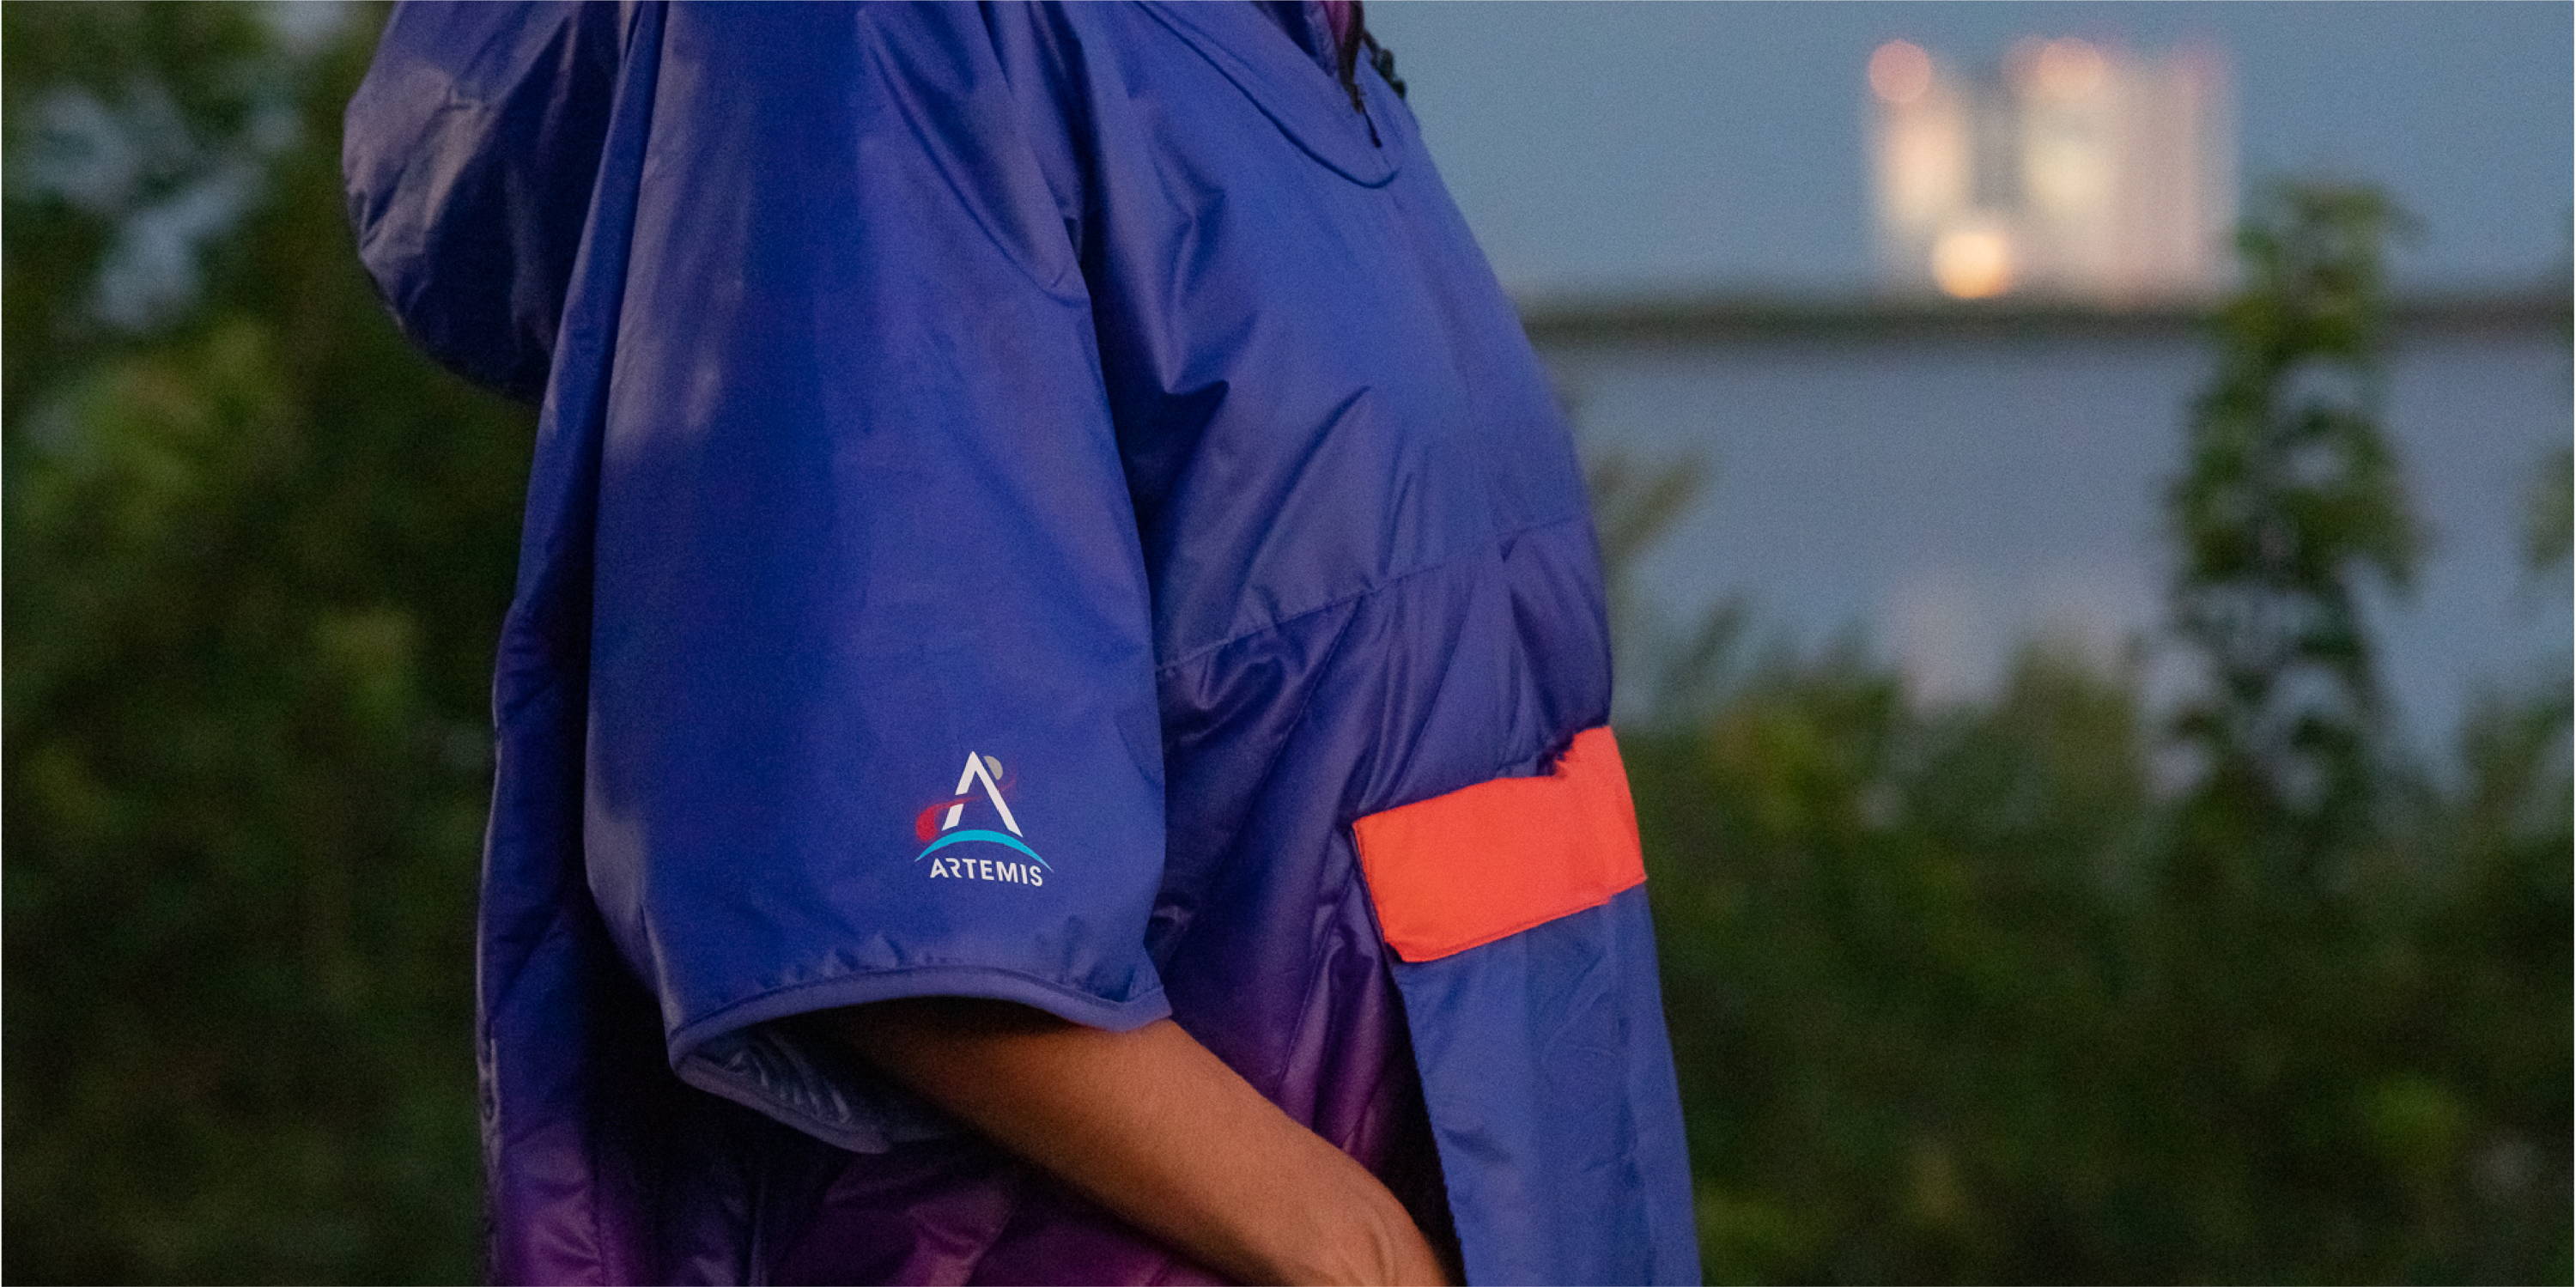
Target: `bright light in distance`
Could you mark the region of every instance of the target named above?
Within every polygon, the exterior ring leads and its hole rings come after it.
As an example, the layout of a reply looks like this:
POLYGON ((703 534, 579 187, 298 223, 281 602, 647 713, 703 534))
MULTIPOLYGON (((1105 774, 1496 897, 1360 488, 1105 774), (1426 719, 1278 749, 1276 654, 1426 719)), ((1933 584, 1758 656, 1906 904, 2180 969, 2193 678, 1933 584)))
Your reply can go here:
POLYGON ((1932 77, 1932 64, 1929 55, 1920 47, 1905 40, 1893 40, 1882 44, 1871 55, 1868 65, 1868 79, 1873 91, 1882 101, 1899 105, 1915 102, 1929 89, 1932 77))
POLYGON ((1982 299, 2000 294, 2011 286, 2013 265, 2010 242, 2000 230, 1978 226, 1947 231, 1936 241, 1932 254, 1932 275, 1942 292, 1959 299, 1982 299))
POLYGON ((2067 38, 2048 41, 2035 59, 2034 78, 2041 92, 2062 99, 2074 99, 2089 95, 2101 88, 2107 71, 2104 55, 2092 45, 2079 39, 2067 38))
POLYGON ((2104 88, 2110 63, 2100 47, 2078 38, 2045 39, 2027 35, 2014 43, 2004 59, 2008 81, 2022 94, 2065 100, 2082 99, 2104 88))

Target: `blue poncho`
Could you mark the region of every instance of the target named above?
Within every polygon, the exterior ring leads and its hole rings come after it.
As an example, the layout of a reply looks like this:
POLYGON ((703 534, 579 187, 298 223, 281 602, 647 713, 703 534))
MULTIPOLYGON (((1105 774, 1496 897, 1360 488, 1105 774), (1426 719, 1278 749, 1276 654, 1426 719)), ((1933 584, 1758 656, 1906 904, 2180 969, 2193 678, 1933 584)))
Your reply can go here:
POLYGON ((494 684, 498 763, 481 905, 479 1045, 495 1278, 552 1282, 1205 1282, 1198 1269, 861 1066, 799 1016, 913 994, 999 997, 1109 1029, 1172 1017, 1288 1112, 1380 1173, 1477 1282, 1681 1282, 1697 1274, 1683 1142, 1626 787, 1605 722, 1612 689, 1596 541, 1566 425, 1510 305, 1441 183, 1406 104, 1363 64, 1358 107, 1335 77, 1315 7, 1286 29, 1255 3, 401 5, 346 119, 345 170, 361 254, 407 334, 456 371, 542 402, 517 583, 494 684))

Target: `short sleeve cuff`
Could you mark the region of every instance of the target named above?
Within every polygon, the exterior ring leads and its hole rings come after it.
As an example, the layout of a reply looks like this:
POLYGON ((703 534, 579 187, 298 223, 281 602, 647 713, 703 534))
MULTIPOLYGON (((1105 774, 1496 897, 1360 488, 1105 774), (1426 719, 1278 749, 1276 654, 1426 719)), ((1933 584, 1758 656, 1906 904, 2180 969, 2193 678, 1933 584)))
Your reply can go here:
POLYGON ((959 1125, 924 1100, 867 1066, 857 1053, 789 1021, 804 1015, 877 1001, 936 995, 1017 1002, 1087 1027, 1129 1031, 1169 1015, 1170 1007, 1160 986, 1116 1002, 1026 974, 991 966, 957 965, 874 971, 785 986, 730 1005, 681 1026, 668 1040, 675 1073, 687 1084, 763 1113, 783 1124, 851 1152, 877 1153, 897 1145, 955 1134, 959 1125))

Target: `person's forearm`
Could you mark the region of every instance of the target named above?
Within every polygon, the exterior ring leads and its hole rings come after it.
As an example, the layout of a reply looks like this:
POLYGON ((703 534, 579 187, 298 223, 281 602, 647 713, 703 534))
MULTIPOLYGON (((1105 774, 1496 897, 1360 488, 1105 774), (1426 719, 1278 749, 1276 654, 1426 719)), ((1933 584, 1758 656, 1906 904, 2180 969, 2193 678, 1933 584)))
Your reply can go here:
POLYGON ((1174 1023, 1165 1019, 1125 1034, 1083 1027, 1019 1005, 954 998, 928 998, 863 1005, 827 1016, 837 1032, 878 1067, 1120 1215, 1210 1267, 1249 1282, 1445 1284, 1446 1273, 1410 1216, 1388 1190, 1353 1159, 1290 1118, 1174 1023))

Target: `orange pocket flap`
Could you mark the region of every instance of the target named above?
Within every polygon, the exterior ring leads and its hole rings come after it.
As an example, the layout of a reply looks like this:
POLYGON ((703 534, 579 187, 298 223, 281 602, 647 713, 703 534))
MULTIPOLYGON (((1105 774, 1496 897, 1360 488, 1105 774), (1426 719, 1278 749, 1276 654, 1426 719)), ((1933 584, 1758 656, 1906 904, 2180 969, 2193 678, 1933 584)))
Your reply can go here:
POLYGON ((1353 827, 1360 862, 1385 940, 1408 963, 1441 958, 1602 903, 1645 880, 1630 790, 1612 733, 1605 724, 1580 732, 1547 776, 1494 779, 1357 819, 1353 827))

